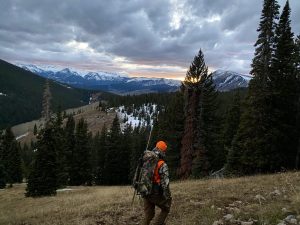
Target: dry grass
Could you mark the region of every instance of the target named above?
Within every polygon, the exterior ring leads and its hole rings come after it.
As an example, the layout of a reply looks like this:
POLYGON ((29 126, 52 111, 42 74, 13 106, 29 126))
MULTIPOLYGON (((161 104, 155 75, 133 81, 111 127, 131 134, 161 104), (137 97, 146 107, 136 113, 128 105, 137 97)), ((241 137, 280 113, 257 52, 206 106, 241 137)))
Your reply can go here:
MULTIPOLYGON (((110 128, 114 118, 115 118, 116 114, 115 112, 111 112, 107 113, 100 111, 97 109, 94 110, 86 111, 78 114, 74 116, 75 122, 77 123, 82 117, 87 123, 88 127, 88 131, 93 133, 91 134, 95 135, 97 132, 101 132, 102 129, 105 124, 107 128, 110 128)), ((67 119, 64 121, 66 124, 67 119)))
MULTIPOLYGON (((235 218, 239 218, 245 221, 252 219, 258 220, 257 224, 278 224, 278 220, 284 218, 288 215, 300 216, 300 172, 295 173, 290 173, 230 179, 210 180, 193 180, 181 182, 175 182, 171 184, 173 199, 173 203, 170 215, 168 219, 168 224, 173 225, 210 225, 215 221, 221 218, 228 213, 234 214, 235 218), (279 191, 280 195, 274 195, 270 194, 275 190, 279 191), (258 195, 263 196, 265 200, 261 199, 254 199, 258 195), (286 211, 281 209, 286 207, 286 211)), ((134 207, 130 206, 133 190, 129 187, 77 187, 70 191, 60 192, 54 197, 47 197, 34 199, 24 197, 25 185, 15 185, 13 188, 0 191, 0 225, 10 224, 19 225, 40 225, 44 224, 79 225, 91 224, 100 225, 121 225, 126 224, 131 225, 138 224, 142 216, 142 203, 139 199, 135 201, 134 207)))

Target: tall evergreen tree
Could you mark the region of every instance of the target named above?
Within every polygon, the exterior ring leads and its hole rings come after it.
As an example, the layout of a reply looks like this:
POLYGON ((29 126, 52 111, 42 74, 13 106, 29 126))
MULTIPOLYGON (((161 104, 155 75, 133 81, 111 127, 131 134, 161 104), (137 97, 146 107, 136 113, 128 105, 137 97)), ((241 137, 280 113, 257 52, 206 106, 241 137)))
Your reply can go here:
MULTIPOLYGON (((186 78, 183 84, 182 89, 184 96, 184 119, 185 117, 184 126, 184 130, 182 139, 181 158, 180 165, 178 173, 181 178, 187 178, 192 174, 193 159, 196 151, 196 147, 195 143, 198 137, 197 131, 198 127, 198 117, 197 119, 199 109, 198 108, 200 83, 202 76, 207 76, 207 69, 204 63, 202 52, 200 51, 198 55, 194 59, 194 61, 190 67, 189 71, 187 73, 186 78), (194 76, 193 71, 197 71, 196 63, 200 65, 202 64, 202 70, 199 69, 200 74, 196 72, 194 76)), ((203 159, 208 165, 207 157, 203 155, 203 159)))
POLYGON ((68 175, 68 180, 70 183, 70 178, 73 164, 73 160, 75 160, 75 155, 74 151, 75 147, 75 121, 73 115, 69 115, 67 120, 66 125, 64 129, 64 134, 66 143, 65 147, 66 163, 66 168, 68 175))
POLYGON ((268 157, 272 138, 269 132, 272 126, 270 119, 272 113, 272 107, 270 104, 271 95, 270 88, 270 82, 272 55, 274 51, 276 22, 279 14, 279 6, 276 0, 265 0, 263 7, 262 14, 258 30, 259 34, 256 44, 255 56, 253 60, 251 73, 255 77, 249 82, 248 95, 245 104, 245 109, 241 117, 241 121, 236 135, 232 143, 232 147, 229 151, 227 159, 226 170, 231 173, 249 173, 262 172, 268 170, 269 161, 268 157))
MULTIPOLYGON (((221 121, 217 114, 217 110, 219 103, 217 100, 218 93, 213 82, 211 73, 207 78, 203 85, 202 95, 201 95, 199 104, 202 109, 200 109, 199 133, 200 139, 197 139, 202 141, 203 148, 206 148, 207 154, 208 159, 210 167, 210 171, 217 170, 223 167, 224 163, 224 149, 221 142, 222 136, 220 132, 221 128, 221 121)), ((200 177, 203 172, 201 170, 200 177)), ((203 175, 206 176, 206 171, 203 175)), ((200 176, 197 174, 195 174, 195 176, 200 176)))
POLYGON ((92 176, 92 180, 95 184, 97 180, 98 162, 98 148, 99 148, 101 143, 100 142, 100 135, 99 130, 94 137, 92 137, 91 155, 91 160, 92 176))
POLYGON ((182 92, 177 92, 167 105, 165 110, 160 111, 158 120, 154 124, 151 146, 155 146, 156 142, 162 140, 166 141, 168 147, 166 156, 166 160, 168 164, 169 171, 171 179, 177 179, 177 171, 179 166, 180 160, 180 156, 181 142, 183 130, 184 117, 183 104, 184 104, 183 100, 183 96, 182 92))
POLYGON ((107 145, 107 150, 105 158, 104 173, 104 182, 109 185, 115 185, 120 184, 123 180, 124 173, 126 179, 129 175, 125 174, 120 167, 120 164, 123 159, 122 157, 121 150, 121 139, 122 141, 120 126, 117 115, 116 116, 113 121, 113 123, 111 129, 109 133, 107 145))
POLYGON ((38 138, 37 147, 35 157, 31 171, 29 176, 25 195, 28 197, 35 197, 52 195, 56 195, 57 181, 57 167, 56 160, 57 158, 55 148, 56 150, 56 137, 55 128, 52 121, 48 121, 45 128, 40 131, 38 138))
POLYGON ((282 167, 291 169, 295 167, 295 160, 297 153, 297 144, 298 136, 296 124, 297 120, 297 107, 299 96, 299 91, 296 68, 294 59, 295 55, 295 50, 294 39, 290 24, 290 11, 289 2, 287 1, 283 9, 276 32, 275 45, 276 49, 273 56, 272 65, 272 72, 270 76, 271 102, 273 112, 271 116, 272 122, 272 128, 270 131, 270 135, 272 136, 271 149, 269 160, 270 166, 272 170, 278 170, 282 167))
MULTIPOLYGON (((2 137, 2 141, 1 156, 1 160, 4 167, 5 173, 7 175, 8 175, 7 172, 8 166, 10 162, 9 161, 10 150, 12 147, 12 143, 14 142, 15 138, 13 133, 10 128, 7 128, 4 133, 2 137)), ((8 177, 6 177, 6 180, 8 180, 8 177)))
POLYGON ((275 35, 274 34, 276 27, 276 21, 279 16, 279 10, 280 6, 278 5, 277 0, 264 0, 263 5, 259 26, 257 30, 259 33, 258 38, 254 46, 256 47, 255 51, 255 55, 253 59, 252 66, 251 74, 255 77, 258 85, 262 85, 262 87, 267 87, 268 77, 270 75, 270 71, 272 56, 274 49, 274 39, 275 35))
POLYGON ((107 146, 108 142, 107 138, 108 136, 108 132, 105 124, 103 125, 99 139, 100 140, 97 140, 98 145, 96 146, 97 160, 96 171, 95 182, 98 186, 99 185, 104 183, 104 167, 106 163, 105 161, 105 157, 107 152, 107 146))
POLYGON ((122 184, 127 184, 131 182, 130 175, 130 161, 129 163, 130 157, 130 153, 132 149, 133 144, 132 141, 132 133, 133 131, 131 125, 126 125, 122 135, 121 136, 122 140, 120 152, 119 151, 120 160, 119 164, 120 172, 123 174, 121 179, 120 182, 122 184))
POLYGON ((9 183, 11 187, 13 183, 21 183, 23 178, 22 169, 22 165, 20 151, 20 145, 18 145, 17 141, 14 140, 11 144, 9 151, 8 160, 8 164, 6 169, 7 177, 7 183, 9 183))
POLYGON ((11 187, 13 183, 18 183, 22 182, 22 169, 20 151, 18 144, 13 133, 9 127, 5 131, 3 138, 2 145, 2 153, 1 155, 5 173, 6 175, 6 182, 10 184, 11 187))
POLYGON ((60 185, 58 181, 58 173, 60 168, 58 165, 58 156, 59 148, 61 148, 61 141, 56 137, 61 136, 56 133, 60 131, 58 128, 60 123, 59 119, 55 120, 51 118, 51 104, 50 106, 51 94, 49 85, 49 81, 47 80, 43 96, 43 100, 42 104, 43 106, 42 117, 44 118, 45 122, 44 128, 39 132, 38 139, 37 143, 33 145, 36 148, 34 158, 28 179, 26 191, 25 196, 30 197, 36 197, 43 196, 56 195, 56 189, 60 185))
MULTIPOLYGON (((130 163, 129 179, 132 180, 134 176, 135 171, 138 164, 139 160, 146 148, 147 142, 148 141, 149 129, 148 127, 145 128, 138 126, 133 129, 132 138, 132 148, 130 154, 130 163)), ((147 147, 150 148, 151 148, 151 146, 147 147)))
POLYGON ((186 77, 183 83, 183 87, 185 106, 185 116, 184 131, 182 140, 181 157, 181 162, 179 172, 180 177, 185 178, 189 177, 191 175, 197 177, 208 176, 210 167, 209 155, 213 155, 213 148, 214 144, 209 139, 215 135, 215 124, 210 123, 215 121, 216 98, 217 94, 213 84, 211 75, 208 74, 208 69, 204 61, 204 57, 201 49, 198 54, 194 59, 186 75, 186 77))
POLYGON ((92 179, 91 174, 92 176, 91 165, 90 157, 91 151, 91 147, 89 141, 89 136, 87 128, 87 123, 82 119, 84 118, 80 119, 76 127, 75 138, 75 144, 73 153, 72 158, 72 162, 70 178, 70 184, 73 185, 78 185, 91 184, 92 179))
POLYGON ((54 123, 54 127, 56 135, 55 137, 56 141, 56 146, 55 148, 57 160, 56 159, 57 167, 57 182, 58 188, 66 186, 68 182, 68 168, 67 157, 68 157, 66 149, 67 145, 64 130, 62 126, 63 122, 62 113, 60 107, 59 107, 56 113, 56 117, 54 123))

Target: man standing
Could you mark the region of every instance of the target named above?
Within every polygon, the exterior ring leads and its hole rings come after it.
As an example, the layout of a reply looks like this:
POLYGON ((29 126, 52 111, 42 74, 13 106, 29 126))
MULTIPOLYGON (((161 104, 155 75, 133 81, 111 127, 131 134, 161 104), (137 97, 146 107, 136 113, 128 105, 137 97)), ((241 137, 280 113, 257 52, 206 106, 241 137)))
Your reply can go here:
POLYGON ((168 167, 165 161, 165 157, 167 146, 164 141, 158 141, 155 147, 152 151, 157 155, 159 159, 155 168, 153 177, 152 182, 153 184, 151 194, 144 197, 144 210, 145 216, 142 225, 149 225, 151 221, 155 215, 155 206, 160 207, 161 211, 154 223, 154 225, 164 225, 168 214, 170 210, 172 198, 171 199, 171 194, 169 186, 169 176, 168 167))

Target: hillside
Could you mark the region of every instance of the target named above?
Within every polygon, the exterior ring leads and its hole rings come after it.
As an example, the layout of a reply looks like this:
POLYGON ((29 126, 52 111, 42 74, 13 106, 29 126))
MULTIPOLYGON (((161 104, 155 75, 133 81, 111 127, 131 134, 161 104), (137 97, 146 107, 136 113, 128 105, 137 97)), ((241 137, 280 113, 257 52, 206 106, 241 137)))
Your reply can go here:
MULTIPOLYGON (((0 129, 13 125, 39 118, 42 110, 42 95, 46 79, 4 61, 0 59, 0 129)), ((82 90, 68 87, 69 86, 62 85, 53 81, 50 81, 50 87, 52 94, 52 108, 55 109, 60 105, 64 109, 86 105, 89 101, 91 91, 82 90)))
MULTIPOLYGON (((112 109, 112 111, 104 112, 99 109, 99 101, 91 104, 76 108, 67 109, 65 111, 67 115, 73 114, 76 124, 82 117, 87 123, 88 127, 88 131, 95 135, 96 133, 101 131, 104 124, 109 127, 110 127, 114 118, 116 114, 112 109)), ((43 123, 43 119, 40 119, 16 125, 12 127, 12 131, 17 139, 22 145, 25 144, 30 145, 31 141, 35 142, 37 140, 34 134, 34 126, 40 127, 43 123)), ((67 121, 66 117, 63 121, 64 125, 67 121)))
MULTIPOLYGON (((289 173, 229 179, 207 180, 194 180, 170 183, 173 196, 173 203, 168 223, 172 225, 193 225, 242 224, 246 225, 257 224, 265 224, 276 225, 286 218, 291 222, 300 221, 300 172, 295 173, 289 173)), ((59 191, 57 196, 34 199, 24 197, 25 185, 21 184, 10 189, 0 190, 0 225, 19 225, 23 224, 38 225, 50 224, 79 225, 85 224, 106 225, 131 225, 138 224, 142 216, 142 202, 137 198, 133 207, 130 206, 133 192, 129 186, 99 187, 71 187, 59 191)), ((293 224, 285 222, 280 224, 293 224)))
MULTIPOLYGON (((122 127, 126 124, 131 123, 132 126, 136 126, 139 122, 143 125, 149 118, 151 109, 144 109, 145 103, 155 108, 157 104, 160 108, 168 105, 175 93, 153 94, 146 94, 131 96, 121 96, 107 95, 105 98, 109 100, 108 106, 113 108, 104 112, 98 108, 100 102, 91 103, 91 104, 65 110, 66 114, 74 114, 74 118, 77 123, 80 118, 83 118, 87 121, 88 129, 94 136, 98 131, 100 132, 104 124, 109 127, 110 127, 117 111, 122 127), (126 115, 126 110, 133 110, 131 105, 134 105, 134 111, 137 111, 131 115, 126 115)), ((40 126, 43 122, 41 118, 16 125, 11 128, 18 141, 22 144, 29 144, 36 139, 33 133, 34 129, 34 125, 40 126)), ((217 113, 222 119, 226 115, 228 108, 232 103, 235 91, 229 91, 227 92, 220 92, 218 96, 219 107, 217 113)), ((242 99, 246 96, 247 89, 238 89, 242 99)), ((67 119, 63 120, 65 124, 67 119)))

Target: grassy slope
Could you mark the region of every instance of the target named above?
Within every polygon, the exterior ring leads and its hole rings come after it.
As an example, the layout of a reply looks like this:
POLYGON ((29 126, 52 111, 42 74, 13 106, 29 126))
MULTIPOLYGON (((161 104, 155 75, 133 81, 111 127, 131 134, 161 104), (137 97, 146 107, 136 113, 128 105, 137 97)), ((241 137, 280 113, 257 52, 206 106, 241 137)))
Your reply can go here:
MULTIPOLYGON (((32 120, 40 117, 42 106, 42 96, 45 83, 45 79, 2 60, 0 60, 0 91, 8 96, 0 96, 0 129, 6 127, 4 126, 13 125, 32 120)), ((61 105, 63 109, 75 107, 87 104, 89 97, 89 91, 84 90, 69 88, 60 84, 50 81, 50 88, 53 96, 52 103, 54 109, 59 105, 61 105)))
MULTIPOLYGON (((191 224, 211 225, 215 221, 221 219, 228 213, 232 213, 235 217, 243 220, 254 219, 258 220, 257 224, 278 224, 278 220, 284 218, 288 215, 300 216, 300 172, 296 173, 286 173, 280 174, 230 179, 212 180, 195 180, 171 183, 171 187, 173 195, 173 203, 168 223, 172 225, 193 225, 191 224), (270 193, 276 190, 280 191, 280 195, 274 197, 270 193), (261 194, 265 199, 260 201, 254 197, 261 194), (288 212, 285 212, 281 209, 285 207, 288 212)), ((76 187, 73 191, 59 192, 57 196, 34 199, 24 197, 25 185, 19 185, 9 189, 0 191, 0 224, 37 225, 47 224, 82 225, 88 224, 129 225, 138 224, 142 216, 142 206, 141 201, 136 200, 134 207, 130 206, 132 195, 132 189, 126 186, 122 187, 76 187)))
MULTIPOLYGON (((83 118, 87 123, 88 127, 88 131, 93 133, 91 134, 96 135, 97 131, 98 132, 100 133, 104 125, 104 123, 107 127, 111 127, 113 120, 115 117, 116 113, 114 112, 110 112, 106 113, 98 110, 99 109, 93 109, 95 110, 90 110, 76 114, 74 117, 76 124, 77 124, 80 119, 83 118)), ((17 140, 21 143, 21 145, 25 144, 30 145, 31 141, 36 142, 37 140, 33 132, 34 132, 34 124, 39 124, 38 121, 32 121, 29 126, 26 122, 26 126, 20 125, 15 126, 12 130, 16 136, 18 136, 26 133, 27 135, 17 140)), ((67 118, 63 120, 64 126, 67 122, 67 118)), ((36 126, 39 127, 39 125, 36 126)))

